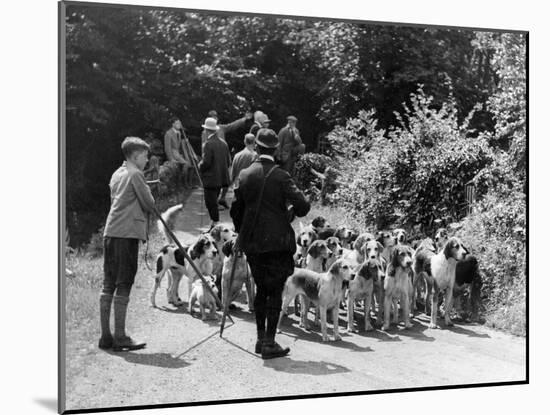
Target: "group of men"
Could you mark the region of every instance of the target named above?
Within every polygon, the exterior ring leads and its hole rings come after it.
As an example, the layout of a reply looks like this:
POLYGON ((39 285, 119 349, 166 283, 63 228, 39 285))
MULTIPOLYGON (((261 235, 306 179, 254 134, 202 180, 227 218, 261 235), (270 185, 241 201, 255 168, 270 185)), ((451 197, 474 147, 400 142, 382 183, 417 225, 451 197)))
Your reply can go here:
MULTIPOLYGON (((180 166, 180 173, 183 180, 183 186, 189 188, 193 187, 194 171, 198 169, 204 192, 205 204, 211 220, 211 229, 219 222, 219 206, 229 209, 226 197, 230 185, 237 189, 239 173, 250 165, 258 158, 256 136, 260 128, 268 129, 271 121, 267 115, 261 111, 257 111, 253 114, 248 112, 241 118, 228 124, 218 124, 218 113, 212 109, 202 125, 203 131, 201 136, 202 156, 200 160, 193 151, 188 139, 183 132, 181 122, 178 118, 171 119, 171 128, 165 133, 164 144, 167 160, 177 162, 180 166), (242 131, 253 118, 253 122, 248 132, 244 137, 244 149, 236 154, 232 160, 229 146, 226 139, 226 134, 242 131)), ((275 162, 292 175, 298 155, 305 153, 305 146, 296 127, 297 119, 294 115, 289 115, 287 119, 287 125, 281 129, 277 137, 277 150, 274 155, 275 162)))
MULTIPOLYGON (((231 205, 230 214, 239 236, 237 242, 247 257, 258 290, 254 301, 257 337, 255 350, 264 360, 284 356, 290 352, 275 342, 275 334, 282 301, 282 293, 286 279, 294 270, 295 235, 291 223, 295 216, 304 217, 310 209, 310 203, 298 189, 289 173, 298 154, 305 150, 296 126, 296 118, 289 115, 287 126, 277 135, 269 126, 269 117, 258 110, 254 115, 254 123, 244 138, 245 148, 235 156, 232 162, 228 145, 223 136, 229 127, 218 125, 217 114, 211 113, 202 126, 204 130, 201 160, 196 164, 197 159, 185 135, 180 132, 181 122, 177 119, 172 120, 172 126, 165 136, 166 157, 182 165, 182 173, 191 173, 195 168, 200 172, 206 204, 214 226, 219 219, 218 203, 228 208, 221 190, 235 183, 235 197, 231 205)), ((145 179, 144 169, 148 161, 149 145, 139 137, 127 137, 122 143, 121 148, 125 161, 113 174, 109 184, 111 191, 111 205, 104 231, 104 281, 99 300, 101 335, 97 346, 102 349, 111 349, 116 352, 143 349, 147 343, 129 337, 125 330, 129 296, 137 270, 139 240, 147 240, 146 214, 155 211, 155 201, 145 179), (110 329, 111 305, 114 304, 114 335, 110 329)), ((187 174, 186 183, 191 184, 191 174, 187 174)))

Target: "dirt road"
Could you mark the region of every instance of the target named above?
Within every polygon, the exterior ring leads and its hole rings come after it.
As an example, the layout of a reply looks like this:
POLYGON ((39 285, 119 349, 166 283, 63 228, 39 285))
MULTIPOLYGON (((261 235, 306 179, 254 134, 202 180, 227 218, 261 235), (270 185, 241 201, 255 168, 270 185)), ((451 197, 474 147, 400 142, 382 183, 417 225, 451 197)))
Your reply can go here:
MULTIPOLYGON (((287 319, 278 341, 292 350, 288 357, 264 361, 253 353, 255 334, 253 316, 244 303, 232 314, 235 324, 227 324, 223 339, 219 337, 219 321, 204 322, 188 314, 185 308, 179 309, 167 304, 163 288, 157 294, 157 310, 149 306, 149 295, 154 280, 146 273, 139 272, 131 299, 129 330, 135 336, 147 340, 147 348, 137 352, 115 353, 98 350, 95 338, 71 339, 68 346, 67 409, 206 401, 212 400, 356 391, 525 380, 526 339, 494 331, 482 326, 458 323, 452 328, 429 330, 427 326, 428 320, 422 313, 414 321, 414 329, 404 330, 401 324, 386 333, 378 330, 370 333, 344 334, 341 342, 322 343, 319 328, 307 333, 298 327, 296 318, 287 319)), ((179 226, 190 237, 198 233, 202 224, 205 229, 209 222, 201 202, 201 194, 199 190, 189 198, 186 206, 192 213, 190 220, 179 226)), ((186 284, 181 283, 180 292, 186 297, 186 284)), ((341 330, 345 327, 343 312, 340 320, 341 330)), ((223 211, 221 220, 228 220, 228 213, 223 211)), ((359 311, 358 318, 362 326, 363 316, 359 311)))

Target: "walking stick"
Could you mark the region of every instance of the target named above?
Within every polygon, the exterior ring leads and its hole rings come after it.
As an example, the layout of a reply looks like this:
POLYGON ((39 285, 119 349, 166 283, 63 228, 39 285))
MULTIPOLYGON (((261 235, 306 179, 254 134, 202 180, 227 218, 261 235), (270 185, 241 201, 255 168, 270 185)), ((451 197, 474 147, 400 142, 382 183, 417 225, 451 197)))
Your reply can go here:
MULTIPOLYGON (((194 263, 175 235, 168 226, 164 220, 161 215, 155 207, 154 210, 155 215, 160 219, 166 230, 171 239, 175 242, 178 247, 183 254, 186 260, 189 262, 199 278, 202 280, 203 285, 212 296, 215 300, 217 305, 222 309, 222 305, 216 294, 214 293, 197 266, 194 263)), ((230 316, 228 316, 232 323, 234 322, 230 316)))
POLYGON ((183 132, 183 136, 184 136, 186 140, 184 142, 188 154, 191 159, 192 163, 193 166, 199 180, 201 187, 204 188, 204 187, 200 173, 196 162, 194 150, 193 150, 187 137, 184 131, 183 132))
POLYGON ((234 247, 234 259, 231 270, 228 287, 226 294, 223 299, 223 311, 220 329, 220 337, 222 337, 224 329, 226 317, 228 317, 233 322, 228 312, 229 308, 230 301, 229 300, 231 292, 231 289, 234 278, 238 256, 240 252, 239 239, 237 237, 234 247))

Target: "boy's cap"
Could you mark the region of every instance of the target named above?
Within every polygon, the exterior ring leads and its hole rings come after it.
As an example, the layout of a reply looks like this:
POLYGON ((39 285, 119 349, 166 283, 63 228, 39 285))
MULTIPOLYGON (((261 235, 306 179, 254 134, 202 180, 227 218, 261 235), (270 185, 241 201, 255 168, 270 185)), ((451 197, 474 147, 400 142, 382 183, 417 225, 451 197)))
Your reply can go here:
POLYGON ((295 116, 291 115, 290 114, 287 118, 288 121, 292 121, 296 122, 298 120, 295 116))
POLYGON ((256 137, 256 144, 263 147, 270 148, 276 148, 279 144, 277 134, 271 129, 266 128, 262 128, 258 130, 256 137))

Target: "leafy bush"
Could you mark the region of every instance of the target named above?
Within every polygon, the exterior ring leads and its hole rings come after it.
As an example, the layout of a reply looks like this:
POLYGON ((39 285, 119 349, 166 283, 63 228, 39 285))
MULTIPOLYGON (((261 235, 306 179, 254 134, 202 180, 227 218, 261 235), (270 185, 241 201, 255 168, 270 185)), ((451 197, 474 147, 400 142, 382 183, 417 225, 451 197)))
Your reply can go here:
POLYGON ((457 234, 478 258, 482 275, 483 285, 482 295, 485 299, 484 304, 486 313, 489 317, 488 322, 495 327, 505 329, 519 335, 524 335, 526 330, 525 300, 526 296, 526 251, 525 247, 526 233, 526 204, 525 195, 521 192, 512 190, 506 194, 493 192, 489 193, 483 200, 476 204, 473 213, 464 219, 457 234))
POLYGON ((359 219, 365 224, 376 223, 377 227, 383 228, 395 223, 409 228, 422 223, 426 229, 433 228, 435 219, 444 218, 448 221, 455 221, 461 217, 465 206, 465 185, 472 180, 480 170, 491 162, 492 152, 486 140, 481 137, 469 137, 468 125, 470 116, 459 125, 455 102, 452 98, 439 109, 432 108, 432 98, 427 96, 420 88, 416 94, 412 95, 410 107, 405 107, 404 116, 397 115, 400 125, 387 132, 376 129, 375 112, 361 112, 358 118, 348 121, 346 128, 336 129, 328 136, 342 170, 341 176, 342 186, 337 190, 335 199, 355 211, 359 219))

